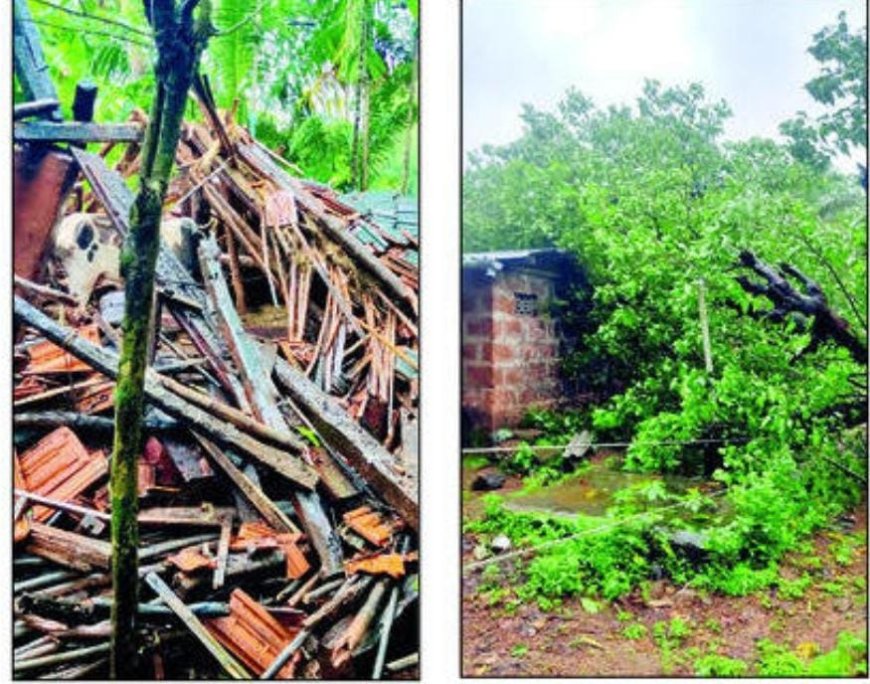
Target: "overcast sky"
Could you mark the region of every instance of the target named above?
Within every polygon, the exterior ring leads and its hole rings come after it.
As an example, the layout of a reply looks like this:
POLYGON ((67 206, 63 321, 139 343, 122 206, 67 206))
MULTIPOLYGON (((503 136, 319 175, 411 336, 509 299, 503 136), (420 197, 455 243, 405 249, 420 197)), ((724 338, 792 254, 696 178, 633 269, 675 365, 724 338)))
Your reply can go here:
POLYGON ((463 133, 466 152, 487 143, 505 143, 521 133, 520 108, 525 101, 539 108, 552 108, 569 86, 575 86, 600 106, 635 102, 645 77, 656 78, 666 86, 701 81, 711 97, 726 99, 734 114, 726 127, 726 137, 737 139, 758 135, 778 138, 777 125, 802 109, 811 114, 821 111, 802 86, 818 72, 818 64, 806 51, 816 31, 835 22, 838 12, 845 9, 851 31, 866 24, 864 4, 861 0, 463 0, 463 133))

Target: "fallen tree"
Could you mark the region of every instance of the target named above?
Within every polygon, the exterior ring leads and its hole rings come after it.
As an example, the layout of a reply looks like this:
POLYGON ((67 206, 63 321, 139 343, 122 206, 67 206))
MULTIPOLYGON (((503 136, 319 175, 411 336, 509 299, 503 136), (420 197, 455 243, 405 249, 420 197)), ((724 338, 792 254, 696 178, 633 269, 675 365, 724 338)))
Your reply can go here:
POLYGON ((802 353, 814 352, 821 343, 830 340, 835 344, 846 349, 858 364, 867 364, 867 350, 866 341, 853 331, 846 320, 831 308, 821 286, 794 266, 783 262, 778 269, 765 262, 748 250, 742 250, 739 256, 739 266, 751 269, 753 273, 762 278, 764 282, 752 280, 746 275, 737 276, 736 280, 747 293, 765 297, 773 304, 773 309, 765 313, 765 317, 774 321, 784 321, 791 313, 813 319, 810 329, 812 340, 802 353), (789 277, 794 279, 804 288, 802 292, 790 282, 789 277))

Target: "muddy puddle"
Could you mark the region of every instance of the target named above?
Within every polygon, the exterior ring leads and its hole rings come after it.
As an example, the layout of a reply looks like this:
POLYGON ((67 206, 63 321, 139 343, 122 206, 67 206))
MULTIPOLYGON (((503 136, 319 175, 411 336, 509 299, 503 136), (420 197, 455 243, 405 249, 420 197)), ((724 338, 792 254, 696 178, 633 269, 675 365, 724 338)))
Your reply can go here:
MULTIPOLYGON (((631 473, 620 470, 619 461, 597 459, 582 468, 579 473, 563 481, 551 485, 534 487, 523 487, 521 481, 516 478, 508 478, 505 487, 498 491, 508 509, 520 512, 536 512, 562 516, 606 516, 608 509, 619 503, 620 498, 632 492, 643 498, 649 508, 671 505, 692 487, 707 493, 713 484, 700 478, 631 473)), ((491 465, 482 466, 481 462, 470 460, 463 462, 462 481, 466 517, 475 517, 482 513, 482 493, 471 491, 471 484, 479 474, 497 470, 491 465)))

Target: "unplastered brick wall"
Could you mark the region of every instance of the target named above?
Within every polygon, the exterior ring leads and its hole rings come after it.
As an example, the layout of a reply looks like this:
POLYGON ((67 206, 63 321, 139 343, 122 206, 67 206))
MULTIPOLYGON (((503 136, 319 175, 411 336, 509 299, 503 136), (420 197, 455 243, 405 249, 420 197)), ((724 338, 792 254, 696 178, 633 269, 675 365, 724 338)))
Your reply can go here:
POLYGON ((491 431, 503 427, 515 426, 529 408, 553 405, 558 400, 561 388, 559 376, 559 341, 556 322, 550 315, 549 306, 554 294, 553 276, 545 272, 513 270, 489 278, 480 273, 466 278, 463 290, 462 314, 463 326, 462 368, 463 372, 463 409, 470 427, 491 431))

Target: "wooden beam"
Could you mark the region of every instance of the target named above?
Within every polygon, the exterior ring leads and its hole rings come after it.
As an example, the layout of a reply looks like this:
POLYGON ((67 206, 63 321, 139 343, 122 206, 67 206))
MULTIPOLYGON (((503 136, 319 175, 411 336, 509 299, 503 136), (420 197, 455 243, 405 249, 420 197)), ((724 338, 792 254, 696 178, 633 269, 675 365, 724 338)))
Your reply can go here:
MULTIPOLYGON (((288 427, 284 417, 278 408, 276 399, 278 394, 256 342, 244 331, 243 324, 235 308, 219 263, 220 250, 213 235, 199 244, 200 265, 206 287, 216 311, 220 326, 243 380, 243 384, 254 411, 260 420, 274 430, 287 431, 288 427)), ((325 577, 342 571, 342 554, 341 543, 323 507, 319 496, 315 490, 307 492, 294 492, 293 497, 308 538, 321 560, 321 572, 325 577)))
POLYGON ((15 105, 13 115, 14 121, 18 121, 33 116, 49 116, 60 107, 59 101, 55 99, 40 99, 15 105))
POLYGON ((394 465, 395 459, 380 443, 346 413, 335 398, 325 393, 302 373, 283 359, 277 358, 273 373, 278 382, 316 427, 319 433, 337 452, 341 454, 379 496, 392 506, 412 529, 418 530, 418 504, 414 481, 397 472, 394 465))
MULTIPOLYGON (((228 353, 209 321, 201 314, 205 305, 205 293, 169 248, 161 244, 156 267, 158 283, 164 294, 172 293, 165 303, 178 323, 192 339, 197 348, 207 357, 221 384, 244 411, 248 404, 241 384, 224 361, 228 353), (198 310, 193 310, 179 303, 179 295, 195 303, 198 310)), ((71 148, 72 154, 116 229, 125 239, 129 230, 129 218, 133 203, 133 195, 121 176, 107 167, 104 158, 79 149, 71 148)))
MULTIPOLYGON (((39 32, 30 13, 26 0, 14 0, 13 11, 13 48, 14 68, 25 94, 29 100, 49 100, 58 101, 57 92, 49 74, 49 67, 45 60, 42 50, 39 32)), ((47 113, 53 121, 60 121, 62 117, 59 104, 47 113)))
POLYGON ((299 530, 263 491, 258 487, 211 441, 194 431, 194 435, 209 457, 227 476, 256 510, 269 524, 272 528, 280 532, 298 532, 299 530))
POLYGON ((75 122, 60 122, 29 121, 14 123, 13 138, 15 142, 64 142, 77 143, 100 142, 138 142, 142 140, 143 134, 141 127, 137 124, 106 124, 75 122))
POLYGON ((107 542, 59 529, 40 523, 32 522, 30 535, 25 550, 29 553, 45 558, 63 566, 84 572, 89 572, 95 569, 106 569, 110 568, 111 545, 107 542))

